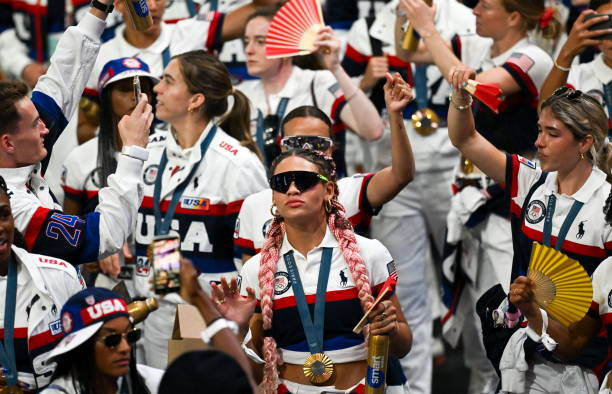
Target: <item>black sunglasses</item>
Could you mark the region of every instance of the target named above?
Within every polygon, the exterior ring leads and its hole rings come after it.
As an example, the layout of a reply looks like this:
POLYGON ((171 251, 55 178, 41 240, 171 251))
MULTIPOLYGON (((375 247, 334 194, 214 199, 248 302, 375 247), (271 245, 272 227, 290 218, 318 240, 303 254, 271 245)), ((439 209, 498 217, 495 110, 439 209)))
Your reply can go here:
POLYGON ((126 337, 125 338, 128 344, 131 345, 135 344, 141 337, 141 329, 135 328, 125 333, 117 334, 111 334, 100 338, 99 342, 111 349, 116 348, 121 342, 122 338, 126 337))
POLYGON ((291 136, 283 137, 280 145, 288 149, 306 149, 319 151, 324 152, 332 146, 333 146, 333 141, 331 138, 320 136, 308 136, 300 135, 296 136, 291 136))
POLYGON ((288 189, 293 181, 297 189, 301 192, 303 192, 311 188, 321 181, 325 182, 329 182, 328 178, 315 172, 303 171, 288 171, 271 176, 269 182, 271 189, 281 193, 287 193, 288 189))
POLYGON ((582 95, 582 91, 578 90, 575 90, 567 86, 563 86, 558 88, 553 92, 553 96, 566 98, 571 101, 576 100, 582 95))

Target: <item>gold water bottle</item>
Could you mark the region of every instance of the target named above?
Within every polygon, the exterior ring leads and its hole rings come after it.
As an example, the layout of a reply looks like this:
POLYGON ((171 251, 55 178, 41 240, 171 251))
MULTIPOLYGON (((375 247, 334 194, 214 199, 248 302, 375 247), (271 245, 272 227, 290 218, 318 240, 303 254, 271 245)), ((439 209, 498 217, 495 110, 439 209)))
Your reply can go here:
POLYGON ((139 323, 146 319, 149 314, 150 313, 158 309, 159 306, 157 300, 152 297, 142 301, 136 301, 131 303, 127 305, 128 313, 132 319, 134 324, 139 323))
POLYGON ((136 29, 140 31, 144 31, 148 29, 153 23, 152 17, 151 17, 147 3, 147 0, 123 0, 128 10, 133 24, 136 29))
POLYGON ((367 371, 365 393, 368 394, 381 394, 385 393, 386 386, 385 385, 388 359, 389 337, 386 335, 370 335, 368 342, 368 355, 367 362, 368 366, 367 371))

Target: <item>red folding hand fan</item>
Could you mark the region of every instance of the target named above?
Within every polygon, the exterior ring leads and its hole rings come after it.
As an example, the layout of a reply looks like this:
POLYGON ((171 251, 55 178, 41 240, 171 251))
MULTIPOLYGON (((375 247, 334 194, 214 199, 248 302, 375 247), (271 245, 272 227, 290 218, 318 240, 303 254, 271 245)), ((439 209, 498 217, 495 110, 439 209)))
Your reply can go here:
POLYGON ((498 84, 491 83, 491 84, 477 82, 477 81, 469 79, 466 87, 465 88, 471 95, 475 97, 489 108, 496 113, 498 114, 499 106, 505 98, 498 84))
POLYGON ((266 54, 267 58, 275 58, 286 57, 310 54, 316 50, 314 44, 317 35, 319 31, 324 25, 321 8, 318 0, 291 0, 282 6, 273 18, 270 25, 266 39, 266 54))

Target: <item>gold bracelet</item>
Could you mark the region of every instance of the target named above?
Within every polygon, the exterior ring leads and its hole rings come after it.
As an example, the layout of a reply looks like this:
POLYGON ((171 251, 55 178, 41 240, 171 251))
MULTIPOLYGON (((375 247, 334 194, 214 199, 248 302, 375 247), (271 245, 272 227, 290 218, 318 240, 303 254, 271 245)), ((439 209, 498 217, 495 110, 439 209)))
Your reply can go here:
POLYGON ((453 107, 460 111, 462 110, 466 110, 470 108, 471 108, 473 101, 472 95, 468 95, 468 100, 467 104, 463 105, 458 105, 454 99, 453 100, 454 95, 452 93, 450 94, 449 95, 449 100, 453 107))

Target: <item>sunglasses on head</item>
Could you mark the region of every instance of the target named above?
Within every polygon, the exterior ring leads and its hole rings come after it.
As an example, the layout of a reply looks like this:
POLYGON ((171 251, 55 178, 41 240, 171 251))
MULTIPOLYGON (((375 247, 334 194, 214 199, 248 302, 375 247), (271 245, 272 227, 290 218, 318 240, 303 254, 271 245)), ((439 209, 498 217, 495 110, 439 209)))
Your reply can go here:
POLYGON ((125 333, 117 334, 111 334, 100 338, 99 342, 111 349, 117 347, 121 342, 122 338, 126 337, 125 338, 128 344, 131 345, 135 344, 141 337, 141 330, 136 328, 125 333))
POLYGON ((288 189, 293 181, 297 189, 301 192, 303 192, 311 188, 320 182, 329 182, 328 178, 316 172, 302 171, 289 171, 273 175, 270 179, 269 183, 272 190, 282 193, 287 193, 288 189))
POLYGON ((578 90, 575 90, 567 86, 563 86, 558 88, 553 92, 553 96, 566 98, 571 101, 572 100, 576 100, 582 95, 582 91, 578 90))
POLYGON ((320 136, 303 136, 299 135, 297 136, 291 136, 283 137, 281 141, 281 145, 287 149, 303 149, 314 150, 324 152, 329 149, 333 145, 333 141, 331 138, 320 136))

